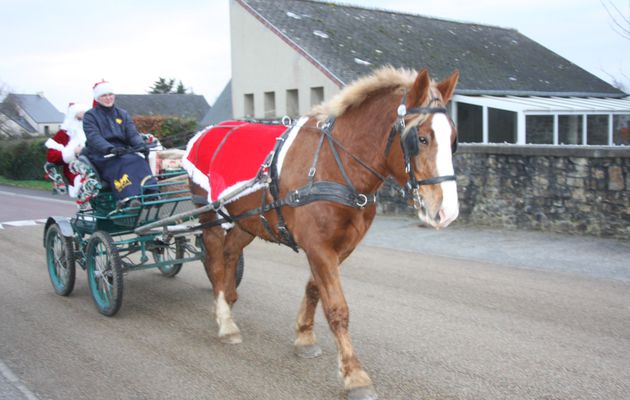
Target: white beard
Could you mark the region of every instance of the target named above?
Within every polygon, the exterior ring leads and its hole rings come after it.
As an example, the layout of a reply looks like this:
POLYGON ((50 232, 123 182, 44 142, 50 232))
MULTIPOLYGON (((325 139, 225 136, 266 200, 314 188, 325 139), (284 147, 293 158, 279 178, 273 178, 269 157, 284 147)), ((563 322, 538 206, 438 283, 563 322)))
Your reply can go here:
POLYGON ((75 151, 78 146, 81 149, 85 147, 86 137, 82 127, 82 121, 74 119, 68 126, 66 131, 70 139, 68 143, 62 151, 62 157, 65 163, 69 163, 76 159, 76 155, 75 151))

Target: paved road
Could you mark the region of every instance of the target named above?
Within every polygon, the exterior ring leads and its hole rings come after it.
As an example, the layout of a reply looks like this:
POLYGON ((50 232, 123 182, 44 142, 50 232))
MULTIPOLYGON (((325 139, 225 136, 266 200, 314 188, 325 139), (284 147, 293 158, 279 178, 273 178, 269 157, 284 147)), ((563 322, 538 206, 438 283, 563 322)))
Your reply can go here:
MULTIPOLYGON (((351 312, 351 332, 360 357, 371 376, 382 399, 629 399, 630 395, 630 286, 625 258, 628 254, 628 242, 518 232, 484 231, 455 226, 440 232, 417 227, 414 221, 380 217, 363 244, 345 264, 342 273, 351 312)), ((40 227, 7 227, 0 232, 0 384, 0 399, 171 399, 339 399, 340 393, 336 377, 335 347, 320 312, 316 327, 325 354, 317 360, 300 360, 291 355, 292 327, 308 272, 303 255, 297 255, 286 248, 257 241, 246 252, 246 269, 235 314, 246 341, 237 347, 219 344, 210 314, 210 288, 199 263, 188 264, 175 279, 162 278, 156 271, 136 272, 125 276, 125 299, 120 313, 114 318, 101 317, 92 305, 84 274, 79 273, 75 292, 66 299, 53 294, 44 265, 40 227)))

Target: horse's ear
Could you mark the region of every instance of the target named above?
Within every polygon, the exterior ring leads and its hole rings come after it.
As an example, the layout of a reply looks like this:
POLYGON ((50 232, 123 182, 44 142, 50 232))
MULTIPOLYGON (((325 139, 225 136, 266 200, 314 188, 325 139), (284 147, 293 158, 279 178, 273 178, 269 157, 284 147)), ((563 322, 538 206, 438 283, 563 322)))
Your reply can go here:
POLYGON ((452 97, 460 75, 459 71, 456 68, 448 78, 438 84, 437 87, 442 96, 442 98, 445 104, 449 102, 452 97))
POLYGON ((419 106, 423 104, 427 98, 430 85, 430 80, 427 68, 425 68, 419 72, 410 92, 408 96, 407 105, 408 108, 419 106))

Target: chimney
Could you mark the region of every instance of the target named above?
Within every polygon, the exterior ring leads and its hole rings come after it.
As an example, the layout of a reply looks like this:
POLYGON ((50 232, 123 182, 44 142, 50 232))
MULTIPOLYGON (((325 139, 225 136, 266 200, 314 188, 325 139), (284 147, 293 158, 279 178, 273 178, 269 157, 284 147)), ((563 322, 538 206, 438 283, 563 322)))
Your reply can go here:
POLYGON ((37 92, 36 95, 40 98, 45 98, 44 93, 43 91, 39 91, 41 92, 37 92))

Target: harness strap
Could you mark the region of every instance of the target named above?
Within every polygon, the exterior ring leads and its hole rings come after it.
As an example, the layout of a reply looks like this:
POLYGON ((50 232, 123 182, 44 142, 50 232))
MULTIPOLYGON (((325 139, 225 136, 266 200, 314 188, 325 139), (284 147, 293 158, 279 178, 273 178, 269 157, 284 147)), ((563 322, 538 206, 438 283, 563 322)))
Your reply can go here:
POLYGON ((262 215, 274 209, 278 211, 282 207, 286 205, 294 208, 308 204, 317 201, 330 201, 357 209, 361 209, 369 205, 376 203, 376 194, 367 194, 358 193, 337 182, 323 181, 319 181, 302 187, 287 194, 284 199, 279 200, 268 203, 264 201, 262 206, 234 216, 228 216, 224 213, 219 213, 222 217, 215 220, 193 226, 188 231, 192 231, 203 228, 216 226, 225 223, 231 223, 255 216, 262 216, 263 225, 267 224, 265 227, 269 232, 273 238, 282 243, 272 230, 268 220, 262 215))
POLYGON ((329 201, 355 208, 363 208, 370 204, 376 203, 376 194, 367 194, 358 193, 344 185, 335 182, 327 181, 318 181, 311 185, 305 186, 289 193, 283 202, 292 207, 296 207, 308 204, 317 201, 329 201))
MULTIPOLYGON (((269 166, 270 181, 269 182, 269 191, 275 203, 278 202, 279 196, 279 177, 277 167, 278 156, 291 130, 289 127, 277 141, 273 153, 272 159, 269 166)), ((282 214, 280 206, 276 206, 275 209, 277 217, 277 223, 276 227, 280 235, 280 243, 284 243, 298 253, 298 247, 291 233, 287 227, 282 214)), ((265 208, 266 198, 266 192, 263 192, 262 204, 262 208, 265 208)), ((272 237, 276 237, 269 226, 268 231, 271 233, 272 237)))

